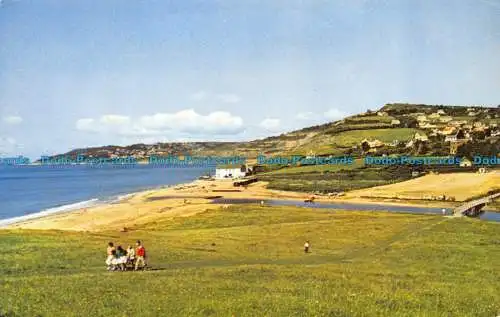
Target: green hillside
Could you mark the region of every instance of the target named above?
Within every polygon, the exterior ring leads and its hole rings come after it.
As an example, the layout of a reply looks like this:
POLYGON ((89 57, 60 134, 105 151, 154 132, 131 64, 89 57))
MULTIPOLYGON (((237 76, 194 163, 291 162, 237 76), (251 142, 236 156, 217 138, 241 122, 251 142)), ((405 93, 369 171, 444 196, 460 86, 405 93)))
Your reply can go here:
POLYGON ((379 111, 372 111, 348 117, 341 120, 305 128, 276 136, 245 142, 210 142, 158 143, 153 145, 137 144, 124 147, 110 146, 72 150, 65 155, 74 156, 79 153, 86 155, 103 156, 126 156, 130 155, 146 159, 151 155, 181 155, 187 153, 192 155, 207 156, 243 155, 251 159, 262 153, 268 155, 288 155, 292 154, 307 155, 310 151, 316 155, 363 154, 360 143, 365 139, 372 141, 378 140, 385 144, 375 150, 380 154, 397 153, 401 154, 414 153, 429 155, 445 155, 450 153, 450 144, 445 141, 445 134, 441 134, 447 127, 455 129, 452 135, 461 131, 468 134, 471 141, 478 144, 477 149, 495 153, 500 152, 499 137, 500 108, 407 104, 395 104, 385 104, 379 111), (398 141, 405 144, 413 138, 417 132, 428 137, 424 145, 417 145, 395 148, 393 142, 398 141), (429 117, 424 121, 418 121, 421 116, 429 117))

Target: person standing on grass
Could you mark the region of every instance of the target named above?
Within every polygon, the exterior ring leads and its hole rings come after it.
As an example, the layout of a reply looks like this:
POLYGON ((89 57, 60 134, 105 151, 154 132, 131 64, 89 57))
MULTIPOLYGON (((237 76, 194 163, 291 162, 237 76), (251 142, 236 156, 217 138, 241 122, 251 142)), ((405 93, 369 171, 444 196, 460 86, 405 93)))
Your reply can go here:
POLYGON ((304 245, 304 251, 305 253, 309 253, 310 245, 309 241, 306 241, 304 245))
POLYGON ((136 243, 136 253, 135 251, 136 257, 135 270, 138 270, 139 266, 140 264, 142 268, 145 268, 147 264, 146 261, 146 251, 140 240, 139 239, 136 243))
POLYGON ((134 265, 135 257, 135 250, 130 244, 127 249, 127 264, 129 264, 134 265))
POLYGON ((105 262, 107 266, 107 270, 111 270, 112 268, 113 261, 114 257, 113 251, 115 251, 114 245, 113 242, 109 242, 108 244, 107 251, 107 258, 105 262))

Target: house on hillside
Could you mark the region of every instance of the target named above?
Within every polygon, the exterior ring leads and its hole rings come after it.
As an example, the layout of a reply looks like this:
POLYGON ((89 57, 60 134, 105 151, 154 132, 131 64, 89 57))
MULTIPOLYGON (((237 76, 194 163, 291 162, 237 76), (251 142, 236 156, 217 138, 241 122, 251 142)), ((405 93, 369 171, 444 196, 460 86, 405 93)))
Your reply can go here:
POLYGON ((473 127, 476 128, 483 128, 483 129, 487 127, 486 124, 485 124, 482 122, 474 122, 473 127))
POLYGON ((437 125, 429 123, 430 122, 421 122, 420 124, 419 122, 419 127, 425 129, 432 129, 437 128, 437 125))
POLYGON ((446 135, 448 136, 455 133, 457 129, 456 127, 452 126, 447 126, 437 132, 442 135, 446 135))
POLYGON ((416 116, 418 117, 416 118, 418 122, 424 122, 429 121, 426 115, 418 115, 420 116, 416 116))
POLYGON ((454 134, 449 135, 445 138, 445 142, 466 142, 470 141, 470 135, 467 131, 463 130, 459 130, 454 134))
POLYGON ((440 114, 436 112, 437 113, 433 113, 428 116, 429 119, 436 119, 440 118, 440 114))
POLYGON ((377 140, 370 141, 367 139, 363 139, 365 140, 361 141, 361 148, 365 151, 369 153, 376 153, 378 148, 382 147, 385 145, 382 141, 375 139, 377 140))
POLYGON ((455 135, 454 137, 450 139, 450 147, 449 151, 450 155, 455 155, 457 152, 459 147, 469 142, 470 140, 470 138, 464 138, 466 139, 460 138, 459 138, 455 135))
POLYGON ((306 156, 306 159, 311 159, 316 157, 315 152, 311 150, 309 151, 308 152, 306 156))
POLYGON ((468 159, 469 158, 463 157, 460 162, 459 166, 462 167, 470 167, 472 166, 472 162, 468 159))
POLYGON ((467 121, 463 120, 453 120, 449 122, 448 123, 449 126, 459 127, 467 123, 467 121))
POLYGON ((417 141, 428 141, 428 137, 424 134, 421 134, 417 132, 414 136, 413 139, 417 141))
POLYGON ((371 148, 376 148, 384 146, 385 144, 381 141, 377 139, 373 140, 374 141, 370 141, 367 139, 363 139, 365 140, 361 141, 361 145, 366 144, 371 148))
POLYGON ((221 166, 216 168, 216 173, 215 178, 218 179, 232 179, 245 177, 247 173, 247 167, 244 165, 223 165, 221 166))
POLYGON ((395 139, 395 140, 392 141, 389 145, 389 146, 394 147, 400 146, 399 145, 401 142, 400 141, 395 139))
POLYGON ((380 116, 387 116, 388 114, 389 113, 382 111, 377 112, 377 115, 380 116))
POLYGON ((408 148, 409 148, 413 147, 416 143, 417 141, 426 142, 428 141, 428 139, 427 135, 416 132, 412 139, 407 142, 405 147, 408 148))
POLYGON ((457 141, 457 135, 455 134, 451 135, 449 135, 445 137, 445 142, 453 142, 457 141))

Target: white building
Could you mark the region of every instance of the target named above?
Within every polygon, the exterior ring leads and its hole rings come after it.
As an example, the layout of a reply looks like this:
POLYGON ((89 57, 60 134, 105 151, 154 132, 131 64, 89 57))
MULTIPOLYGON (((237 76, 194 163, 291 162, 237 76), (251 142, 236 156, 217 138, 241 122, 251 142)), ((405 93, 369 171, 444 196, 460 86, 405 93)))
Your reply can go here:
POLYGON ((457 140, 457 136, 455 135, 449 135, 445 137, 445 142, 456 142, 457 140))
POLYGON ((458 165, 461 167, 470 167, 472 166, 472 162, 468 159, 464 157, 461 160, 460 164, 458 165))
POLYGON ((215 177, 217 179, 230 179, 241 178, 245 176, 247 171, 245 167, 243 166, 241 167, 226 167, 216 168, 216 172, 215 177))

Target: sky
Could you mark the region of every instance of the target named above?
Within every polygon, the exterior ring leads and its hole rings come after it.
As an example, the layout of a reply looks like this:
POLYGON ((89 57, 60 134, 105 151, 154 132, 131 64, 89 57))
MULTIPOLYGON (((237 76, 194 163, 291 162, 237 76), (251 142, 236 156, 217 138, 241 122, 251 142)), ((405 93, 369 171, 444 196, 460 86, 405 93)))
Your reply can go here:
POLYGON ((500 0, 337 0, 264 0, 162 0, 0 0, 0 156, 24 155, 35 158, 90 146, 183 141, 235 141, 256 139, 335 120, 394 102, 497 106, 500 102, 500 0))

